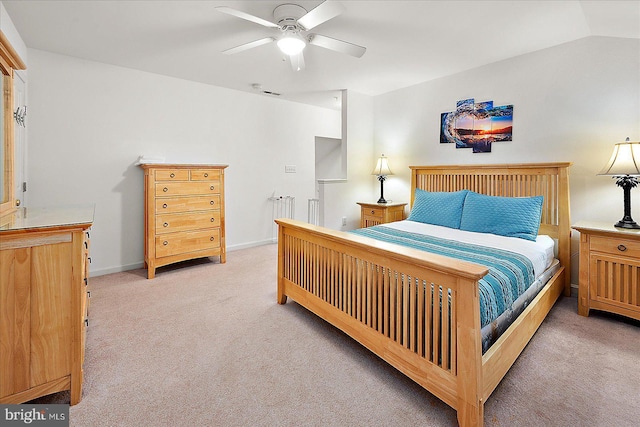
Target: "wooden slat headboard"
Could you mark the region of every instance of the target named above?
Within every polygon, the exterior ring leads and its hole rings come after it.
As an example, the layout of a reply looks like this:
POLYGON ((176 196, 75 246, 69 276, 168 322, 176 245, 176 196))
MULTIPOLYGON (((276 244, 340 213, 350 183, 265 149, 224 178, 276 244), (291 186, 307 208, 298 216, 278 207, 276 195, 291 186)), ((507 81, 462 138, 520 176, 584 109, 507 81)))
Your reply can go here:
POLYGON ((558 240, 558 259, 566 269, 565 280, 565 295, 570 291, 570 220, 568 172, 571 162, 555 163, 490 165, 454 165, 432 166, 411 166, 412 175, 411 182, 412 188, 411 205, 413 205, 415 189, 419 188, 428 191, 456 191, 464 189, 487 195, 511 197, 543 196, 543 202, 540 234, 546 234, 558 240))

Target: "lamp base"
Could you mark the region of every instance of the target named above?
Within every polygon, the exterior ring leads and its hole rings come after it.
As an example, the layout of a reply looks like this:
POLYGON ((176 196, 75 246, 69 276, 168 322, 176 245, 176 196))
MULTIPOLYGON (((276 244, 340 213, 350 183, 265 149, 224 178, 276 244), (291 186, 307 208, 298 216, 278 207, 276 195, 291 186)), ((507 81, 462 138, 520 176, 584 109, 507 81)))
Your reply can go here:
POLYGON ((383 198, 382 197, 376 202, 379 204, 385 204, 388 202, 383 198))
POLYGON ((614 223, 614 227, 620 228, 631 229, 640 229, 640 225, 638 224, 630 218, 624 218, 615 224, 614 223))

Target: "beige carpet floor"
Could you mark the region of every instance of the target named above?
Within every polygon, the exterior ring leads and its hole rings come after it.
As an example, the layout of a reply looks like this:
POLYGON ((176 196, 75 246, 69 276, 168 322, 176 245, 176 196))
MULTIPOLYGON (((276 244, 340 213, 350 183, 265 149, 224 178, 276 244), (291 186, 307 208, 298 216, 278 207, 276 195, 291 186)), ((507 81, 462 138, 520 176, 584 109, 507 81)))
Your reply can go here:
MULTIPOLYGON (((283 306, 275 304, 277 246, 269 245, 228 253, 226 265, 208 259, 160 269, 154 280, 146 280, 145 270, 136 270, 89 279, 92 295, 86 353, 83 401, 69 409, 71 426, 456 426, 456 412, 343 334, 292 301, 283 306)), ((576 298, 561 298, 518 360, 485 405, 485 426, 640 426, 640 323, 596 312, 587 318, 576 315, 576 298)), ((68 392, 37 399, 37 403, 68 403, 68 392)))

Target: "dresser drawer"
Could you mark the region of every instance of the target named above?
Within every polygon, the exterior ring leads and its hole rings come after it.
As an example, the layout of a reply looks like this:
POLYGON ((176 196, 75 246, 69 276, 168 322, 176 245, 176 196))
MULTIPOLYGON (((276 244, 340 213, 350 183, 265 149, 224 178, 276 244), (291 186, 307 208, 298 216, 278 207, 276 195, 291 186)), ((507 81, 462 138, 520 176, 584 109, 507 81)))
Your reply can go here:
POLYGON ((190 172, 190 177, 192 181, 216 181, 220 179, 220 170, 198 169, 192 169, 190 172))
POLYGON ((631 240, 613 237, 591 236, 590 241, 590 250, 619 256, 636 257, 640 257, 640 241, 631 240))
POLYGON ((210 196, 182 197, 168 198, 162 198, 156 199, 156 214, 186 212, 202 210, 220 209, 220 195, 212 195, 210 196))
POLYGON ((155 183, 155 193, 156 197, 183 195, 196 195, 217 194, 221 194, 221 185, 220 181, 211 181, 207 182, 204 181, 200 182, 171 182, 155 183))
POLYGON ((159 170, 155 171, 155 177, 156 181, 185 181, 189 180, 189 170, 176 169, 174 170, 168 169, 166 170, 159 170))
POLYGON ((162 257, 197 251, 202 250, 220 248, 220 229, 216 228, 210 230, 191 232, 184 232, 172 233, 156 237, 155 242, 157 257, 162 257))
POLYGON ((156 234, 161 234, 182 231, 193 231, 203 229, 209 229, 219 227, 221 215, 219 210, 213 210, 206 212, 185 213, 175 214, 165 214, 156 216, 156 234))

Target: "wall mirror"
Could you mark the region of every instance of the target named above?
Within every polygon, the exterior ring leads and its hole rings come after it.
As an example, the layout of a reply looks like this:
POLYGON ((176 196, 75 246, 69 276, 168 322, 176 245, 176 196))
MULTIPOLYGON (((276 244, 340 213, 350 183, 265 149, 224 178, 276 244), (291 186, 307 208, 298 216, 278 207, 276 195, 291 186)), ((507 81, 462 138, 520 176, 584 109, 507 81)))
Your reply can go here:
POLYGON ((2 74, 1 82, 0 113, 0 217, 13 211, 16 207, 15 199, 14 148, 13 91, 13 82, 14 70, 21 70, 27 67, 13 48, 4 34, 0 30, 0 70, 2 74))

